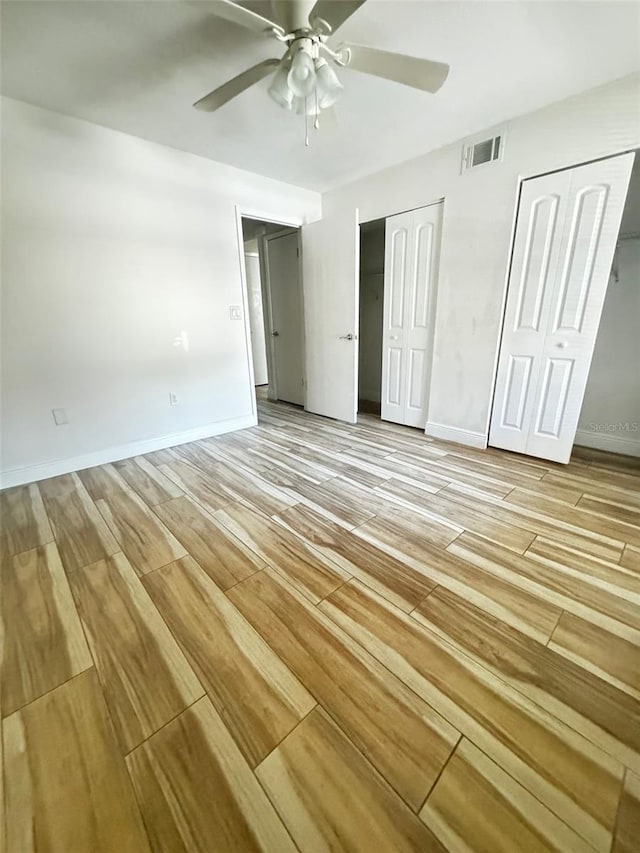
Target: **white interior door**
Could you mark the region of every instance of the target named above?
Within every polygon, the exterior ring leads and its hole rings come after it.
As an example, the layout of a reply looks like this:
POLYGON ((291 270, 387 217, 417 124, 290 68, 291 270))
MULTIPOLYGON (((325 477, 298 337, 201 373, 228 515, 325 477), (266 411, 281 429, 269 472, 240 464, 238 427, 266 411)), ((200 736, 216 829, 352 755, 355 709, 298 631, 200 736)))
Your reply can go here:
POLYGON ((271 345, 271 358, 274 398, 299 405, 304 404, 304 362, 302 296, 299 256, 299 231, 289 231, 284 234, 270 235, 264 238, 266 279, 269 310, 268 322, 271 345))
POLYGON ((252 356, 255 386, 267 384, 268 378, 264 317, 259 257, 256 252, 245 253, 245 266, 247 283, 249 315, 252 350, 252 356))
POLYGON ((433 347, 435 309, 443 203, 442 202, 390 217, 386 219, 385 248, 383 348, 381 415, 383 419, 424 429, 426 425, 433 347))
POLYGON ((356 422, 357 406, 358 260, 359 253, 358 210, 352 210, 302 227, 304 313, 305 317, 306 380, 306 409, 312 412, 352 423, 356 422))
POLYGON ((523 182, 519 207, 489 439, 490 445, 559 462, 569 462, 574 440, 624 206, 634 155, 626 154, 523 182))

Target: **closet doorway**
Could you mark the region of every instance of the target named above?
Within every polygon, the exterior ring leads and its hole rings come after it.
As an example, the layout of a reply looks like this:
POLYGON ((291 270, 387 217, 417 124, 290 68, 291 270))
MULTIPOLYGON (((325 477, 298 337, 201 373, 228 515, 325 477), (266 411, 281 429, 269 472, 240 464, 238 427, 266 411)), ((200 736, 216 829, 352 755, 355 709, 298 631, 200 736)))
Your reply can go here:
POLYGON ((381 414, 382 373, 382 351, 384 308, 385 219, 361 224, 360 229, 359 315, 358 372, 358 409, 359 413, 381 414))
POLYGON ((443 206, 440 202, 361 225, 360 276, 359 411, 380 413, 382 419, 424 430, 427 422, 435 326, 435 317, 443 206))

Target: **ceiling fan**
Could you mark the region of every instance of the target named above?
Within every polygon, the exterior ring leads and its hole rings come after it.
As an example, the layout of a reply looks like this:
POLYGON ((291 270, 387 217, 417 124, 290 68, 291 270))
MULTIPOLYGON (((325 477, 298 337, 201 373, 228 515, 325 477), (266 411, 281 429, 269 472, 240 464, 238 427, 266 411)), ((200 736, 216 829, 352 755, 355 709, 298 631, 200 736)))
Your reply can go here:
POLYGON ((316 123, 319 113, 336 103, 344 88, 332 66, 348 67, 358 71, 404 84, 431 93, 438 91, 448 77, 448 64, 354 44, 340 44, 335 48, 330 44, 336 31, 366 0, 315 0, 271 0, 273 20, 228 0, 217 0, 212 14, 253 30, 259 34, 272 36, 287 47, 282 58, 267 59, 246 70, 197 101, 193 107, 211 113, 267 76, 273 74, 268 93, 281 107, 315 117, 316 123))

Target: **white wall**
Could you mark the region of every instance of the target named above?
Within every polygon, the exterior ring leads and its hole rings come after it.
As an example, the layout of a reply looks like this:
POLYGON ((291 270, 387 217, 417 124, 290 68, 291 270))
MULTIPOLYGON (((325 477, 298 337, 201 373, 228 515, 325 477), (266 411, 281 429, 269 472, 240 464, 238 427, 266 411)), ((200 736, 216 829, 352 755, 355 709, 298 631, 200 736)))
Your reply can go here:
POLYGON ((248 214, 298 223, 318 219, 320 195, 9 99, 2 99, 2 308, 2 485, 30 480, 251 423, 255 419, 244 321, 231 321, 228 306, 243 304, 235 204, 248 214), (66 408, 70 424, 55 427, 50 409, 66 408), (172 345, 183 330, 188 336, 188 351, 172 345), (178 394, 179 406, 169 406, 169 392, 178 394))
POLYGON ((519 179, 640 146, 640 75, 633 75, 506 123, 505 160, 460 176, 461 142, 391 168, 323 195, 323 216, 359 207, 361 222, 379 218, 445 198, 434 359, 428 428, 441 435, 481 445, 487 433, 513 223, 519 179))
POLYGON ((385 225, 383 220, 374 228, 366 228, 361 231, 360 256, 359 342, 359 360, 358 399, 381 403, 382 366, 382 344, 384 281, 385 225))
POLYGON ((576 443, 609 451, 640 456, 640 239, 621 241, 617 253, 618 280, 610 278, 576 436, 576 443))

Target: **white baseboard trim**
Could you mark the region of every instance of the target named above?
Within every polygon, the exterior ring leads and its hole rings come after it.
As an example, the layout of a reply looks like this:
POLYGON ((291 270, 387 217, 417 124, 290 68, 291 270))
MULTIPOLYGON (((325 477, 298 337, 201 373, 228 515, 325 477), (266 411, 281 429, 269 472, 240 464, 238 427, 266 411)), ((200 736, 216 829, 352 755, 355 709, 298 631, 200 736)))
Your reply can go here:
POLYGON ((477 432, 449 426, 433 422, 427 422, 425 433, 431 437, 481 449, 486 449, 487 445, 487 436, 485 433, 477 432))
POLYGON ((257 424, 257 417, 253 415, 212 423, 181 432, 160 436, 156 438, 138 441, 70 458, 55 460, 37 465, 0 472, 0 489, 21 485, 104 464, 222 434, 247 428, 257 424))
POLYGON ((588 430, 577 430, 574 444, 581 446, 621 454, 640 457, 640 432, 634 438, 603 432, 599 432, 588 430))

